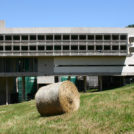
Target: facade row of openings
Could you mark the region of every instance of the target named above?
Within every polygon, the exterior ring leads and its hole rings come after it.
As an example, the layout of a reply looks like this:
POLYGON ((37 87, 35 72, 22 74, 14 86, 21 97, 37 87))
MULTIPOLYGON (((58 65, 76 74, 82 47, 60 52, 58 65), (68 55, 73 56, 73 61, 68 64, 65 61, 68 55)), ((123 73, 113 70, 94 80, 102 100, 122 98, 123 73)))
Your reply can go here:
POLYGON ((97 46, 93 45, 87 45, 89 46, 83 45, 78 45, 80 46, 74 45, 63 45, 65 46, 57 45, 54 46, 50 45, 41 45, 35 46, 37 45, 33 46, 35 45, 27 46, 13 46, 9 45, 11 46, 0 46, 0 51, 5 51, 3 50, 8 51, 43 51, 47 50, 45 51, 60 50, 127 50, 127 46, 125 45, 111 45, 113 46, 107 45, 95 45, 97 46))
POLYGON ((30 40, 34 41, 39 40, 127 40, 127 35, 125 34, 115 34, 107 35, 109 34, 101 35, 102 34, 94 35, 76 35, 72 34, 74 35, 0 35, 0 41, 13 41, 11 40, 18 41, 26 41, 30 40))
POLYGON ((0 72, 37 72, 37 64, 38 66, 37 59, 35 58, 0 58, 0 66, 1 64, 0 68, 0 72))

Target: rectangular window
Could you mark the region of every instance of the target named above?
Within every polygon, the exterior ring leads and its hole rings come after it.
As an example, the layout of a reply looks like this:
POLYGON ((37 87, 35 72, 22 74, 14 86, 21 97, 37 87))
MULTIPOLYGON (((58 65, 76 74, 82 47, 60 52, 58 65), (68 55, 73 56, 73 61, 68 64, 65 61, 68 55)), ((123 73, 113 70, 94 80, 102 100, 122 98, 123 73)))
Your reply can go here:
POLYGON ((104 40, 111 40, 111 36, 109 35, 104 35, 104 40))
POLYGON ((71 50, 78 50, 78 46, 71 46, 71 50))
POLYGON ((28 35, 22 35, 21 38, 23 40, 28 40, 28 35))
POLYGON ((46 46, 46 50, 53 50, 53 46, 46 46))
POLYGON ((112 40, 119 40, 119 35, 112 35, 112 40))
POLYGON ((86 46, 84 45, 80 45, 79 48, 81 50, 86 50, 86 46))
POLYGON ((0 40, 4 40, 3 36, 1 34, 0 36, 0 40))
POLYGON ((45 36, 43 35, 38 35, 38 40, 44 40, 45 38, 45 36))
POLYGON ((120 40, 127 40, 127 35, 120 35, 120 40))
POLYGON ((13 46, 13 50, 17 51, 20 50, 20 46, 13 46))
POLYGON ((46 40, 53 40, 53 35, 46 35, 46 40))
POLYGON ((106 45, 104 46, 104 50, 110 50, 111 49, 110 46, 106 45))
POLYGON ((78 40, 78 35, 71 35, 71 40, 78 40))
POLYGON ((5 46, 5 50, 9 51, 13 48, 11 46, 5 46))
POLYGON ((54 50, 61 50, 61 46, 59 45, 55 45, 54 48, 54 50))
POLYGON ((63 40, 70 40, 70 36, 68 35, 63 35, 63 40))
POLYGON ((12 40, 12 36, 8 35, 6 35, 5 38, 5 40, 12 40))
POLYGON ((13 40, 20 40, 20 36, 18 35, 14 35, 13 38, 13 40))
POLYGON ((3 51, 3 46, 0 46, 0 51, 3 51))
POLYGON ((94 35, 88 35, 88 40, 94 40, 94 35))
POLYGON ((56 40, 61 40, 61 35, 55 35, 54 38, 56 40))
POLYGON ((88 50, 94 50, 94 46, 88 46, 88 50))
POLYGON ((112 46, 112 50, 119 50, 119 46, 112 46))
POLYGON ((35 49, 36 51, 36 46, 30 46, 30 50, 34 51, 35 49))
POLYGON ((30 40, 36 40, 36 35, 30 35, 30 40))
POLYGON ((121 47, 120 45, 120 50, 127 50, 127 46, 126 45, 122 45, 121 47))
POLYGON ((96 48, 96 50, 102 50, 102 46, 101 45, 97 45, 96 48))
POLYGON ((44 49, 44 47, 45 46, 42 45, 38 46, 38 50, 41 51, 45 50, 44 49))
POLYGON ((63 50, 69 50, 69 45, 65 45, 64 47, 63 45, 63 50))
POLYGON ((86 35, 79 35, 79 40, 86 40, 86 35))
POLYGON ((100 35, 96 35, 96 40, 102 40, 102 37, 104 36, 100 35))
POLYGON ((21 46, 22 51, 27 51, 28 50, 28 46, 21 46))

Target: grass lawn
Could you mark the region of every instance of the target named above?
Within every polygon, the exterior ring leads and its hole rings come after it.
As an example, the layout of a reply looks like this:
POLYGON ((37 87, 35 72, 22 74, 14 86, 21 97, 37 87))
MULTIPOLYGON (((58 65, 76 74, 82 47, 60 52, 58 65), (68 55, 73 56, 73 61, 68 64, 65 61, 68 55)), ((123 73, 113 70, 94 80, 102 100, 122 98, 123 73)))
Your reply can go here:
POLYGON ((62 133, 69 134, 88 134, 86 133, 93 134, 124 134, 122 133, 129 134, 134 134, 134 84, 132 84, 121 88, 99 92, 89 93, 81 93, 81 104, 79 109, 77 112, 60 115, 57 116, 41 117, 37 111, 35 106, 35 102, 34 100, 27 102, 5 106, 0 106, 0 134, 52 134, 50 133, 57 134, 62 133))

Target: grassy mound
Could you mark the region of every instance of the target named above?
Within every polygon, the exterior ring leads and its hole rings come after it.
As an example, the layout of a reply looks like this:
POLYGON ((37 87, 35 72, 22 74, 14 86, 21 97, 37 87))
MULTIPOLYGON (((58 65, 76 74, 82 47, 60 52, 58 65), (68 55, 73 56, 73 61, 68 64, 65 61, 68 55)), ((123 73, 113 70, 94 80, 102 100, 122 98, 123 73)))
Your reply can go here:
POLYGON ((6 106, 0 106, 0 134, 35 134, 39 133, 44 134, 58 133, 64 134, 62 133, 69 134, 81 134, 86 133, 97 134, 126 133, 130 133, 130 134, 134 133, 134 84, 130 85, 128 85, 124 87, 113 90, 109 90, 100 92, 92 93, 85 93, 81 94, 81 101, 80 108, 77 112, 66 114, 56 116, 42 117, 39 114, 36 109, 35 104, 35 100, 18 104, 14 104, 6 106))

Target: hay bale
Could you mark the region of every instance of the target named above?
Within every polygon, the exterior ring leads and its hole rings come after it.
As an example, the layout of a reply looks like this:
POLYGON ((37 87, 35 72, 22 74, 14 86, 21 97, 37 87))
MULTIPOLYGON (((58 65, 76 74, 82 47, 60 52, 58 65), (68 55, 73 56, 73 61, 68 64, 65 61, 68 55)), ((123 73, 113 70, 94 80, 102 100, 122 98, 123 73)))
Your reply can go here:
POLYGON ((79 107, 80 101, 80 96, 78 91, 76 87, 72 82, 68 81, 64 81, 64 82, 55 83, 47 86, 41 87, 38 91, 35 96, 36 104, 37 109, 39 113, 43 116, 45 115, 49 115, 62 114, 63 113, 76 111, 79 107))

